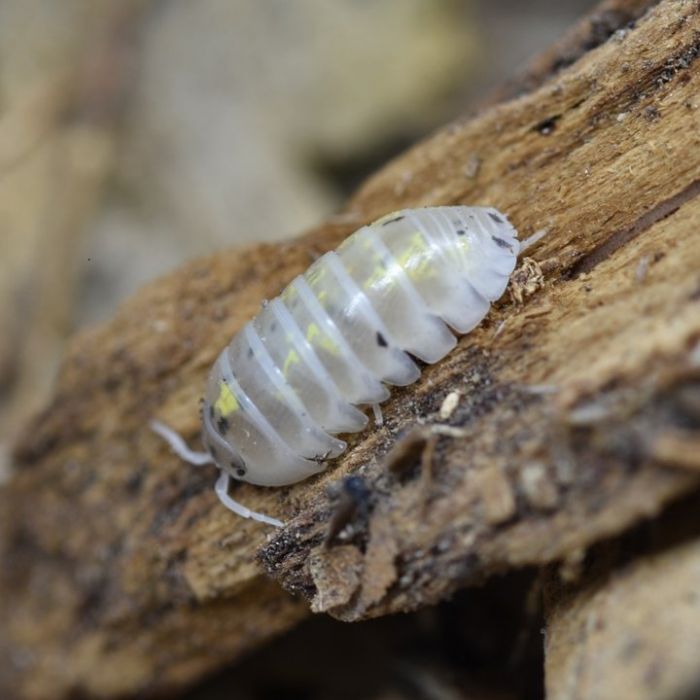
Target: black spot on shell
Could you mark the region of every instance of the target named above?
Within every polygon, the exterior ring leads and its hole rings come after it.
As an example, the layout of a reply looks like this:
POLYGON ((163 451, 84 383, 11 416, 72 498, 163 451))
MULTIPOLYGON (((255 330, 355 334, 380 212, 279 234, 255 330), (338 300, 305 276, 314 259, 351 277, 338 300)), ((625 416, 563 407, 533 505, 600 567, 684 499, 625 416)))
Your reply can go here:
MULTIPOLYGON (((242 477, 245 476, 246 472, 246 469, 242 467, 237 467, 236 470, 236 474, 238 477, 242 477)), ((231 465, 234 466, 236 465, 231 465)))
POLYGON ((376 335, 376 339, 377 343, 380 347, 387 347, 388 345, 387 341, 384 336, 380 331, 377 331, 376 335))
POLYGON ((249 359, 253 357, 253 352, 252 348, 249 347, 247 351, 247 356, 249 359))
POLYGON ((456 230, 456 234, 459 236, 462 236, 466 234, 466 230, 461 228, 456 230))
POLYGON ((505 223, 504 222, 502 218, 496 214, 492 212, 488 212, 488 216, 495 222, 501 224, 505 223))
POLYGON ((215 411, 214 407, 211 403, 208 407, 208 411, 209 417, 213 422, 215 419, 215 411))
POLYGON ((219 432, 223 435, 228 431, 230 424, 228 420, 224 416, 220 416, 216 424, 219 432))
POLYGON ((403 214, 393 218, 382 223, 382 226, 386 226, 393 223, 397 222, 405 218, 403 214))
POLYGON ((499 247, 504 248, 510 250, 512 250, 512 246, 506 241, 505 240, 498 237, 491 235, 492 239, 499 247))

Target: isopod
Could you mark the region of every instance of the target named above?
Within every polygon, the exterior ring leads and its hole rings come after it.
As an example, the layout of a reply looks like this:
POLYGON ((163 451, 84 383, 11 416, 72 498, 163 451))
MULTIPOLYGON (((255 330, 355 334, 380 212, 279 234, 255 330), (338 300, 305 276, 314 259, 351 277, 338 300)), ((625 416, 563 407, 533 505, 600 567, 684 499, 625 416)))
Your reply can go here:
POLYGON ((347 448, 339 435, 361 431, 369 420, 362 407, 377 407, 390 396, 387 385, 410 385, 421 376, 416 359, 432 365, 447 355, 456 345, 455 333, 466 334, 481 322, 492 303, 504 293, 520 250, 516 231, 501 212, 489 207, 444 206, 396 211, 356 231, 336 249, 320 257, 245 325, 222 351, 209 374, 202 414, 204 452, 192 452, 175 432, 156 420, 151 425, 185 461, 197 464, 212 462, 222 471, 215 488, 222 503, 240 515, 278 526, 279 520, 251 511, 232 499, 228 492, 230 478, 264 486, 279 486, 297 482, 321 471, 347 448))

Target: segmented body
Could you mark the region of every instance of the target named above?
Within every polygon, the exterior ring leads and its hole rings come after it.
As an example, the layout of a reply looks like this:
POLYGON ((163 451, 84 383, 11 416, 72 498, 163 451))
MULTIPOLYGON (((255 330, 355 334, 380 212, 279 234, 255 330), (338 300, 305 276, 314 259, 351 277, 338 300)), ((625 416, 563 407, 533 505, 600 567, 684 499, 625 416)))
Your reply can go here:
POLYGON ((368 420, 361 406, 381 403, 390 396, 386 385, 407 385, 417 380, 421 372, 413 358, 432 364, 444 357, 457 343, 453 330, 464 334, 476 326, 487 313, 491 302, 503 295, 520 249, 516 232, 504 215, 491 208, 455 206, 404 210, 390 214, 353 234, 335 251, 322 256, 249 322, 220 354, 209 376, 203 412, 203 440, 218 467, 233 478, 272 487, 297 482, 323 469, 327 460, 341 455, 347 444, 336 435, 363 430, 368 420))

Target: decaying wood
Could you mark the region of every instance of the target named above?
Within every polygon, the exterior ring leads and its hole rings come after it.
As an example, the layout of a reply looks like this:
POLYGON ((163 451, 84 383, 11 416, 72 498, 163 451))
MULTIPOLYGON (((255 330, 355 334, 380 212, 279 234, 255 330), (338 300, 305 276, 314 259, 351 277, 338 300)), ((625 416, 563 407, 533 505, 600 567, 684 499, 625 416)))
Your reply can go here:
MULTIPOLYGON (((663 511, 670 502, 698 489, 700 477, 692 452, 700 427, 700 8, 695 0, 664 0, 596 46, 541 73, 530 91, 446 128, 391 163, 365 184, 340 216, 294 243, 234 251, 197 261, 140 291, 109 324, 74 340, 50 404, 25 431, 17 445, 18 472, 0 496, 2 570, 0 574, 0 678, 8 695, 53 699, 77 691, 108 696, 184 685, 298 621, 310 607, 348 621, 419 608, 508 569, 577 560, 589 547, 663 511), (333 247, 359 225, 398 207, 460 202, 492 204, 507 212, 523 237, 546 228, 547 234, 531 252, 532 268, 518 270, 512 291, 445 361, 427 368, 418 384, 394 391, 384 409, 384 425, 350 438, 351 450, 320 477, 285 489, 236 488, 236 497, 250 507, 284 518, 288 525, 279 533, 236 518, 215 504, 212 469, 183 466, 146 427, 157 416, 194 441, 198 431, 197 403, 208 368, 232 333, 320 253, 333 247), (367 501, 338 524, 342 480, 351 475, 360 481, 367 501), (396 445, 418 428, 423 435, 396 464, 396 445), (456 390, 460 400, 441 418, 444 399, 456 390), (265 577, 262 567, 293 594, 293 599, 265 577)), ((564 654, 550 686, 555 690, 574 660, 564 654)), ((605 6, 643 9, 650 3, 608 2, 605 6)))
POLYGON ((641 527, 617 541, 596 547, 590 556, 586 572, 573 584, 563 584, 559 573, 552 570, 545 586, 547 604, 546 673, 548 697, 570 700, 581 698, 634 698, 638 700, 652 700, 658 698, 696 698, 700 690, 698 651, 700 647, 700 539, 700 521, 697 516, 699 503, 696 495, 671 509, 659 520, 641 527))

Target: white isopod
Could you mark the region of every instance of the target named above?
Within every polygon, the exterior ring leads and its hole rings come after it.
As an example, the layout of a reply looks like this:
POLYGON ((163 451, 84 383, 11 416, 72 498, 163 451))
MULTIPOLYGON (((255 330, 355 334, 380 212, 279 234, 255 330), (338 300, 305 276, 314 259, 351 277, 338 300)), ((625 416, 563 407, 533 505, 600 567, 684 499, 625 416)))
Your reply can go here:
POLYGON ((229 478, 266 486, 280 486, 300 481, 326 468, 327 460, 341 455, 347 444, 336 435, 363 430, 369 418, 358 406, 377 406, 390 396, 386 385, 409 385, 421 375, 413 357, 430 364, 439 361, 455 347, 456 339, 450 328, 462 335, 477 326, 506 288, 520 249, 517 233, 504 215, 490 207, 444 206, 396 211, 355 232, 335 251, 323 255, 239 331, 220 354, 209 375, 202 416, 204 452, 192 452, 174 431, 154 420, 152 426, 184 460, 195 464, 214 463, 222 471, 215 488, 223 504, 238 514, 278 526, 280 521, 249 510, 228 495, 229 478))

